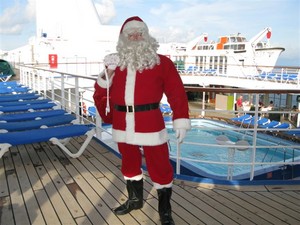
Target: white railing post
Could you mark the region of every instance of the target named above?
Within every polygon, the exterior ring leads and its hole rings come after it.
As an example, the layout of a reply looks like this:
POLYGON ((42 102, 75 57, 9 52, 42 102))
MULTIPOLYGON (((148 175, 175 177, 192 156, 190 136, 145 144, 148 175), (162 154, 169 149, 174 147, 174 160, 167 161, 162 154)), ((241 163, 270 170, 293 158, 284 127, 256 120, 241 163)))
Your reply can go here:
POLYGON ((252 147, 253 145, 252 152, 252 156, 251 163, 252 163, 251 167, 250 176, 250 180, 253 180, 255 173, 255 168, 256 162, 255 158, 256 156, 256 152, 257 134, 257 130, 258 110, 259 98, 259 94, 255 94, 255 118, 254 125, 253 138, 253 142, 252 147))
POLYGON ((80 113, 81 109, 79 106, 80 102, 79 104, 80 99, 79 90, 79 82, 78 78, 75 78, 75 112, 77 116, 77 119, 81 119, 79 118, 78 118, 81 112, 80 113))
POLYGON ((64 78, 65 74, 61 73, 61 103, 63 108, 66 108, 65 101, 65 83, 64 78))
POLYGON ((96 137, 99 139, 103 138, 102 137, 102 129, 101 131, 102 124, 102 120, 96 107, 96 123, 95 121, 96 129, 96 137))
POLYGON ((180 174, 180 168, 181 164, 180 159, 181 155, 180 157, 181 153, 180 144, 178 140, 176 142, 177 153, 176 158, 176 174, 180 174))

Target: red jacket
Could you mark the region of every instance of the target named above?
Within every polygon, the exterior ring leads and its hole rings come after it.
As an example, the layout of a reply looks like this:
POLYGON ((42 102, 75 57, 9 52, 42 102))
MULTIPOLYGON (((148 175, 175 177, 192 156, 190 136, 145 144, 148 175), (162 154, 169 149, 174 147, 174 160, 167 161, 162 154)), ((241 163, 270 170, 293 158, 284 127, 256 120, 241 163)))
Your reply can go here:
MULTIPOLYGON (((117 142, 125 142, 129 144, 146 145, 159 145, 168 141, 168 136, 162 114, 159 108, 154 110, 131 113, 118 111, 113 109, 113 105, 140 105, 154 103, 159 103, 164 92, 167 97, 168 101, 173 111, 173 125, 174 129, 190 129, 190 123, 188 111, 188 102, 182 81, 172 61, 165 56, 159 55, 160 59, 160 64, 151 69, 145 69, 142 73, 133 71, 129 69, 122 71, 117 67, 114 75, 110 82, 110 91, 111 101, 110 103, 112 108, 109 116, 112 116, 113 134, 113 139, 117 142)), ((95 85, 94 101, 98 111, 103 119, 105 116, 104 110, 106 103, 106 81, 101 78, 101 73, 95 85)))

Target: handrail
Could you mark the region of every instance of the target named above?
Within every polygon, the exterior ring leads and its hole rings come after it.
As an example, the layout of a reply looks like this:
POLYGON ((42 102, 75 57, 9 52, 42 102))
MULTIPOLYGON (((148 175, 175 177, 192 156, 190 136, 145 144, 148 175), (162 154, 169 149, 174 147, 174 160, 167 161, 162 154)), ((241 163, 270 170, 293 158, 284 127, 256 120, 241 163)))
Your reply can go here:
MULTIPOLYGON (((61 106, 68 111, 74 113, 81 123, 91 123, 95 124, 97 128, 95 137, 104 143, 112 142, 110 138, 109 142, 107 136, 111 135, 108 131, 102 128, 102 120, 98 113, 92 120, 81 104, 93 105, 93 101, 92 97, 94 89, 93 87, 96 80, 96 76, 86 76, 69 73, 55 71, 48 69, 39 68, 31 66, 20 65, 20 77, 21 83, 31 88, 44 96, 60 102, 61 106)), ((259 133, 269 131, 268 129, 263 129, 256 126, 246 128, 242 126, 225 126, 227 127, 212 128, 206 127, 205 130, 224 131, 244 131, 253 136, 252 143, 249 148, 253 153, 251 160, 247 162, 233 162, 209 161, 181 156, 183 145, 192 145, 201 147, 208 146, 212 148, 216 148, 233 147, 229 145, 222 145, 212 144, 208 145, 203 143, 190 142, 186 141, 180 144, 176 143, 176 152, 175 156, 171 155, 171 158, 176 160, 176 174, 182 174, 181 169, 182 161, 187 162, 193 162, 215 164, 232 165, 236 166, 241 165, 247 165, 251 166, 249 179, 252 180, 255 178, 254 167, 258 165, 287 166, 285 165, 295 166, 300 164, 298 159, 293 156, 291 160, 282 160, 282 162, 268 162, 256 161, 255 156, 256 150, 262 148, 275 148, 273 145, 261 145, 257 144, 256 135, 259 133)), ((190 91, 202 93, 225 93, 230 94, 241 93, 253 94, 256 103, 258 102, 258 96, 263 93, 268 94, 272 93, 281 94, 296 94, 300 93, 300 89, 290 90, 256 89, 242 89, 195 87, 185 86, 186 91, 190 91)), ((219 114, 225 113, 234 115, 236 111, 226 109, 220 110, 200 108, 195 110, 205 117, 205 113, 208 114, 216 112, 219 114)), ((246 111, 243 113, 253 113, 257 117, 259 113, 257 103, 254 111, 246 111)), ((288 146, 295 151, 299 148, 299 144, 296 142, 288 146)), ((286 144, 277 144, 276 148, 286 150, 287 148, 286 144)), ((271 113, 286 113, 287 111, 276 110, 271 113)), ((276 132, 285 131, 285 129, 276 129, 276 132)), ((175 140, 171 140, 170 143, 175 142, 175 140)), ((118 151, 115 145, 114 150, 118 151)))

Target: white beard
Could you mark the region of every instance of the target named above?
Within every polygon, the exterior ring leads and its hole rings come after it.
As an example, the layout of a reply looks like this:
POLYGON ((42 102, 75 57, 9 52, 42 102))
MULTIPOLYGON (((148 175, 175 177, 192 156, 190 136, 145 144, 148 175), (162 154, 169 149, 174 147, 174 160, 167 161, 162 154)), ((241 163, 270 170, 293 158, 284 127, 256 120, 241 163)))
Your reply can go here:
POLYGON ((156 65, 160 63, 159 57, 156 52, 159 46, 156 40, 149 36, 144 40, 136 41, 131 41, 129 40, 121 34, 118 42, 117 49, 120 59, 119 65, 121 70, 123 70, 129 66, 136 71, 142 72, 145 69, 152 69, 156 65))

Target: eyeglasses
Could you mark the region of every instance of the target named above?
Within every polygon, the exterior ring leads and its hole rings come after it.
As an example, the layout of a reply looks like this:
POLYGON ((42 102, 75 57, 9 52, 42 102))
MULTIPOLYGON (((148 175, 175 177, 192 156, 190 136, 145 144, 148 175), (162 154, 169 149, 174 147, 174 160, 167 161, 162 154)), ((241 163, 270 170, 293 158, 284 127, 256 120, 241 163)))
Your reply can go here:
POLYGON ((141 32, 132 32, 134 33, 129 33, 128 35, 128 39, 131 40, 142 40, 143 38, 143 33, 141 32))

